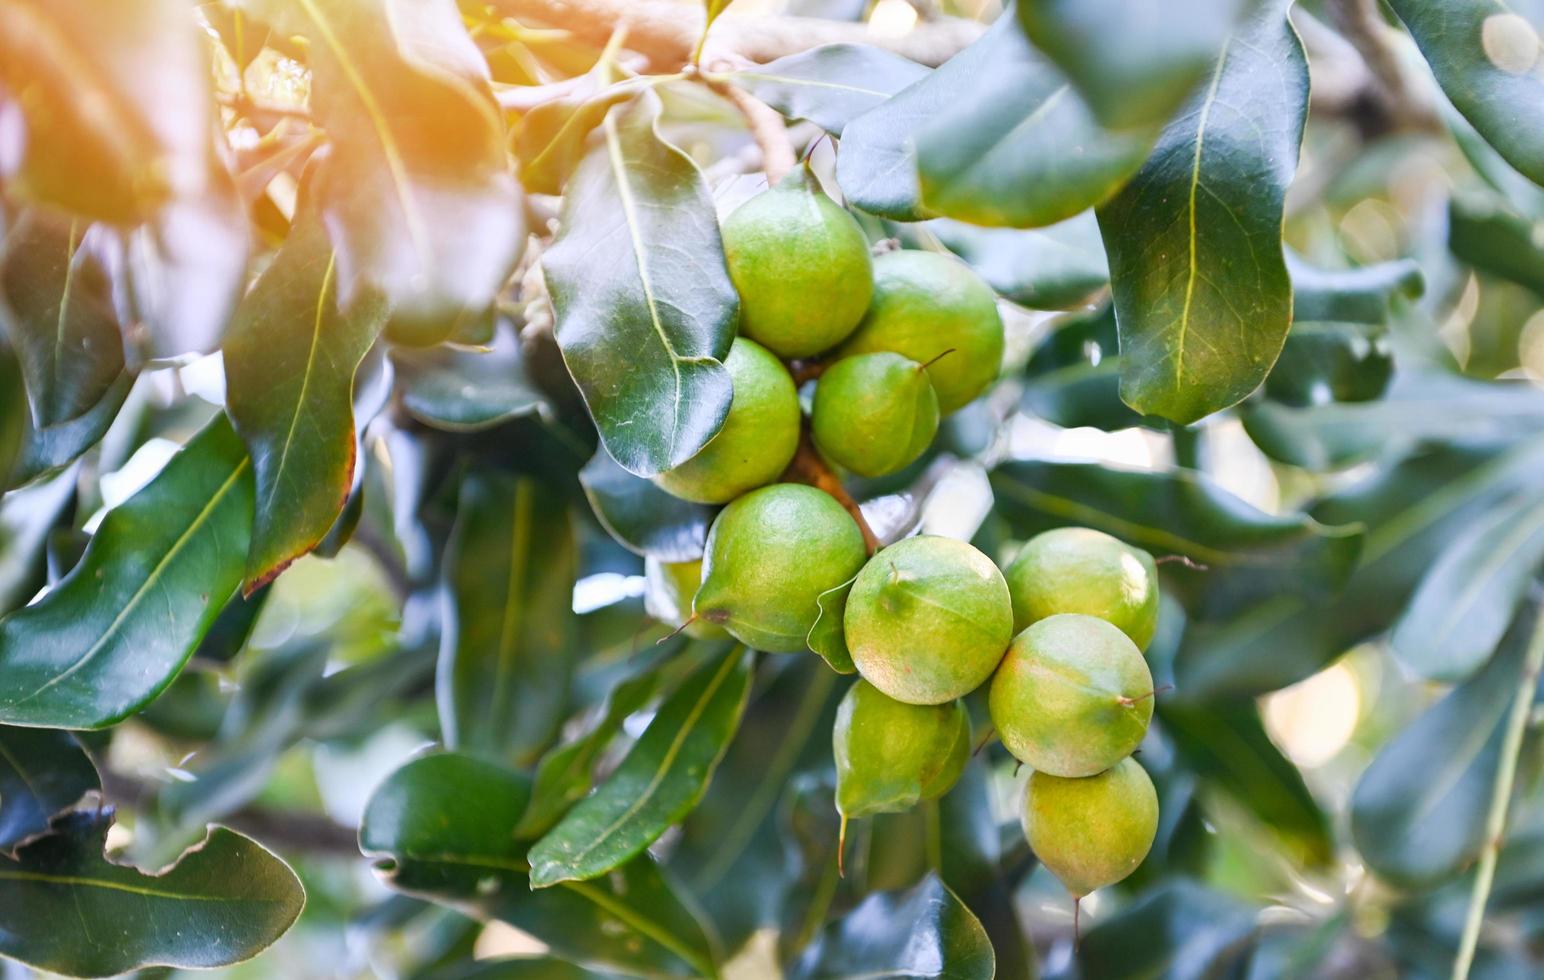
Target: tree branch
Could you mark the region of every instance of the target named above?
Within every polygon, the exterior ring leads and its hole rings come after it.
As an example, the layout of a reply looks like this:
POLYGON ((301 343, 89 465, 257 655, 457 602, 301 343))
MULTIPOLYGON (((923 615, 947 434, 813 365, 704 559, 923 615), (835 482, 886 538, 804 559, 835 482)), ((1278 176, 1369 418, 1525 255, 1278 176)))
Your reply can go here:
POLYGON ((868 553, 873 554, 880 546, 879 540, 871 528, 861 510, 860 506, 848 492, 841 481, 820 456, 806 428, 801 434, 798 450, 783 477, 784 481, 804 483, 826 492, 836 499, 851 515, 861 531, 868 553))
POLYGON ((708 86, 732 103, 744 118, 762 157, 762 168, 770 185, 775 185, 796 165, 797 160, 784 118, 780 113, 739 87, 721 82, 707 81, 708 86))

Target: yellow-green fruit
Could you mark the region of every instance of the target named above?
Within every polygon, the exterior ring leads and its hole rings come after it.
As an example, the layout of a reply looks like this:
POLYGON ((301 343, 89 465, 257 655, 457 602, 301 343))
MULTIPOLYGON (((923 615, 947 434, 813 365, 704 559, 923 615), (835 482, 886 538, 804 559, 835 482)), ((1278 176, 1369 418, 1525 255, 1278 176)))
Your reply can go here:
POLYGON ((797 450, 801 415, 794 381, 780 361, 762 346, 742 337, 735 340, 724 363, 733 381, 733 401, 723 426, 701 451, 681 465, 654 478, 656 484, 676 497, 701 503, 723 503, 773 481, 785 470, 797 450))
POLYGON ((1106 770, 1135 750, 1145 735, 1153 712, 1153 684, 1148 665, 1127 635, 1103 620, 1080 614, 1059 614, 1037 622, 1015 637, 992 682, 989 697, 989 712, 1000 739, 1015 757, 1036 770, 1064 777, 1084 777, 1106 770))
POLYGON ((999 570, 985 555, 967 543, 942 537, 922 536, 903 540, 879 552, 864 566, 848 596, 844 617, 845 638, 859 674, 889 697, 911 704, 943 704, 968 694, 991 676, 1011 639, 1012 617, 1007 587, 999 570))
POLYGON ((1060 528, 1033 537, 1004 571, 1013 600, 1015 631, 1020 631, 1040 620, 1059 613, 1080 613, 1104 619, 1122 630, 1142 650, 1146 650, 1156 630, 1159 607, 1159 587, 1156 563, 1149 553, 1102 532, 1087 528, 1060 528))
POLYGON ((1064 778, 1037 771, 1028 780, 1022 817, 1023 830, 1036 857, 1077 897, 1082 897, 1102 887, 1121 881, 1139 866, 1148 853, 1155 838, 1159 816, 1157 795, 1149 776, 1137 762, 1128 758, 1100 774, 1084 778, 1064 778))
POLYGON ((720 627, 701 619, 687 621, 691 615, 693 598, 702 580, 702 560, 676 563, 662 562, 650 556, 645 562, 645 609, 650 617, 674 627, 680 627, 686 635, 700 639, 713 639, 727 636, 727 632, 720 627))
POLYGON ((794 168, 781 182, 738 207, 723 223, 722 236, 728 270, 741 299, 740 332, 785 358, 807 357, 834 347, 850 334, 868 307, 873 288, 872 263, 867 240, 854 218, 826 196, 807 166, 794 168))
POLYGON ((893 700, 860 678, 840 703, 832 737, 837 778, 836 801, 839 812, 848 818, 908 810, 920 801, 937 798, 949 790, 962 773, 970 752, 970 724, 961 701, 938 705, 910 705, 893 700))
POLYGON ((850 580, 862 566, 867 552, 861 531, 842 505, 823 491, 800 484, 776 484, 747 493, 722 509, 709 531, 703 568, 703 582, 695 597, 694 611, 702 620, 723 626, 730 634, 755 649, 770 652, 795 652, 807 649, 806 638, 819 613, 817 596, 850 580))
POLYGON ((862 476, 874 477, 897 471, 919 458, 932 442, 937 431, 940 413, 936 395, 923 365, 893 352, 877 352, 842 358, 822 374, 815 391, 811 416, 813 438, 818 448, 835 463, 862 476))
POLYGON ((942 413, 949 414, 978 397, 999 374, 1004 350, 1004 331, 991 288, 960 260, 942 254, 903 249, 883 255, 874 261, 874 295, 866 316, 839 352, 844 355, 890 350, 927 366, 942 413))

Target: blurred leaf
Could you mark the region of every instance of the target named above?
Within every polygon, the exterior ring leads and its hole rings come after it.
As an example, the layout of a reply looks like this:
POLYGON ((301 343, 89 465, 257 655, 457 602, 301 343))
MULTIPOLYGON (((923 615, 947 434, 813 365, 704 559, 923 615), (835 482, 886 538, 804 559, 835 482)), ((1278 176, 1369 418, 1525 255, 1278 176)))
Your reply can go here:
POLYGON ((1375 872, 1397 884, 1418 889, 1455 874, 1476 858, 1485 842, 1485 823, 1503 739, 1503 720, 1517 692, 1527 647, 1539 612, 1534 608, 1516 619, 1491 662, 1385 743, 1359 780, 1350 800, 1350 829, 1358 851, 1375 872))
POLYGON ((968 263, 999 295, 1016 303, 1037 309, 1059 309, 1077 304, 1108 283, 1108 268, 1095 217, 1091 210, 1042 229, 1027 230, 983 228, 947 219, 934 220, 925 226, 938 240, 968 263))
POLYGON ((1027 382, 1020 403, 1021 410, 1065 428, 1091 426, 1110 431, 1141 425, 1144 419, 1121 400, 1119 389, 1121 362, 1120 357, 1107 357, 1094 364, 1086 362, 1056 369, 1036 376, 1027 382))
POLYGON ((595 973, 570 963, 550 958, 529 958, 521 956, 505 959, 480 960, 472 963, 461 963, 451 968, 418 977, 414 980, 604 980, 606 974, 595 973))
POLYGON ((872 894, 843 919, 827 927, 788 973, 797 980, 865 976, 946 977, 952 980, 990 980, 995 974, 995 959, 991 943, 980 922, 935 874, 929 874, 920 884, 905 892, 872 894))
POLYGON ((566 363, 585 398, 607 450, 626 469, 643 477, 658 474, 694 456, 722 426, 732 395, 728 372, 721 363, 733 338, 739 302, 725 267, 714 208, 701 174, 688 156, 662 140, 656 129, 658 99, 647 94, 634 104, 613 109, 602 122, 603 142, 586 157, 565 196, 560 231, 542 261, 557 316, 557 336, 566 363))
POLYGON ((669 494, 651 482, 624 469, 602 448, 580 471, 579 478, 596 517, 613 538, 633 552, 668 562, 693 561, 702 558, 709 524, 715 512, 712 507, 682 500, 669 494))
POLYGON ((1293 290, 1293 322, 1320 321, 1340 321, 1378 325, 1387 323, 1391 303, 1397 298, 1414 299, 1424 292, 1424 278, 1417 263, 1409 258, 1346 269, 1326 269, 1309 263, 1290 248, 1285 253, 1293 290))
POLYGON ((1527 287, 1544 298, 1544 246, 1540 242, 1538 228, 1542 219, 1531 221, 1517 214, 1503 201, 1491 195, 1471 193, 1455 197, 1449 202, 1448 223, 1448 244, 1454 255, 1464 262, 1480 270, 1527 287))
POLYGON ((1255 909, 1236 898, 1181 877, 1148 892, 1109 918, 1102 920, 1085 934, 1071 969, 1055 977, 1080 977, 1121 980, 1162 976, 1166 980, 1192 980, 1235 975, 1229 969, 1238 965, 1257 927, 1255 909))
POLYGON ((74 811, 55 822, 52 832, 19 849, 14 860, 0 854, 0 879, 8 882, 0 892, 0 953, 39 969, 75 976, 106 977, 157 964, 182 968, 210 968, 246 960, 276 941, 298 917, 306 897, 300 882, 284 862, 251 839, 223 827, 211 827, 202 843, 186 851, 174 865, 154 875, 108 861, 103 853, 112 813, 108 811, 74 811))
POLYGON ((1390 0, 1389 5, 1410 31, 1445 93, 1470 123, 1512 165, 1535 182, 1544 186, 1544 120, 1536 109, 1544 102, 1544 82, 1535 71, 1544 24, 1536 5, 1526 3, 1516 6, 1479 0, 1390 0))
POLYGON ((1252 5, 1253 0, 1196 0, 1158 5, 1137 0, 1023 0, 1017 6, 1018 19, 1029 39, 1064 71, 1103 125, 1120 128, 1164 124, 1214 65, 1233 26, 1252 5))
POLYGON ((135 383, 135 375, 126 372, 119 375, 100 400, 83 414, 70 420, 46 427, 33 427, 29 414, 24 420, 25 431, 21 455, 12 466, 11 486, 19 486, 56 472, 73 462, 89 449, 101 441, 112 425, 135 383))
POLYGON ((462 486, 456 526, 444 565, 448 597, 443 628, 437 691, 445 744, 524 765, 532 762, 547 745, 564 715, 574 633, 573 588, 577 575, 577 542, 567 503, 562 494, 536 480, 478 472, 467 477, 462 486))
POLYGON ((222 415, 191 440, 146 487, 107 514, 79 565, 43 599, 0 620, 0 722, 36 726, 96 729, 120 721, 155 697, 177 674, 239 585, 248 542, 253 494, 249 463, 240 441, 222 415))
POLYGON ((609 59, 603 59, 584 77, 576 91, 537 105, 522 117, 514 141, 514 152, 519 163, 521 184, 532 193, 556 195, 562 193, 565 184, 585 156, 589 135, 602 121, 612 107, 634 97, 650 85, 646 78, 615 80, 616 70, 609 59))
POLYGON ((6 493, 0 499, 0 613, 8 612, 30 600, 46 582, 45 547, 51 534, 76 499, 77 472, 72 470, 48 480, 6 493))
POLYGON ((844 626, 845 604, 856 576, 840 585, 819 594, 816 599, 818 614, 807 636, 807 644, 811 650, 823 658, 832 670, 840 674, 851 674, 857 672, 845 639, 844 626))
POLYGON ((807 120, 840 137, 849 122, 929 74, 930 69, 883 49, 857 44, 826 44, 758 66, 713 77, 731 82, 791 118, 807 120))
POLYGON ((16 846, 48 830, 51 817, 78 804, 87 792, 101 789, 101 782, 95 765, 73 736, 63 731, 0 726, 0 855, 13 855, 16 846))
POLYGON ((373 793, 361 823, 360 844, 390 886, 484 918, 498 918, 539 938, 557 955, 588 967, 654 975, 715 976, 712 946, 691 912, 678 900, 650 858, 643 856, 598 881, 563 883, 553 888, 531 891, 521 843, 508 831, 518 822, 530 796, 528 780, 494 764, 466 756, 442 753, 420 757, 399 768, 373 793))
POLYGON ((1296 407, 1304 407, 1331 402, 1365 402, 1380 398, 1393 375, 1394 361, 1390 345, 1380 328, 1354 323, 1294 322, 1280 356, 1266 380, 1264 394, 1273 401, 1296 407))
POLYGON ((252 11, 283 34, 306 36, 312 76, 310 106, 317 123, 328 131, 331 148, 317 175, 317 199, 337 254, 338 296, 346 309, 371 287, 391 302, 393 339, 415 344, 435 344, 453 333, 458 322, 487 308, 513 268, 524 245, 525 229, 518 187, 508 167, 503 121, 491 91, 486 62, 468 35, 452 0, 434 0, 406 5, 387 0, 260 0, 252 11))
POLYGON ((15 469, 23 451, 30 426, 30 409, 27 400, 20 363, 11 347, 0 336, 0 494, 20 482, 13 479, 15 469))
POLYGON ((1110 264, 1123 361, 1122 397, 1137 410, 1186 424, 1240 401, 1265 379, 1285 340, 1291 320, 1292 291, 1280 244, 1284 194, 1296 168, 1307 102, 1307 65, 1281 0, 1269 0, 1229 37, 1214 73, 1197 96, 1164 131, 1151 158, 1116 197, 1098 210, 1110 264))
POLYGON ((151 217, 170 197, 199 192, 207 182, 209 135, 214 113, 207 61, 195 18, 184 0, 129 0, 105 5, 91 0, 16 0, 0 9, 0 81, 15 97, 27 124, 19 172, 7 179, 10 189, 27 198, 90 218, 131 225, 151 217))
POLYGON ((547 399, 526 376, 518 338, 510 324, 500 324, 488 350, 473 350, 444 347, 424 351, 399 349, 391 352, 397 375, 397 389, 404 407, 416 419, 428 426, 453 432, 474 432, 492 428, 517 417, 532 413, 547 414, 552 410, 547 399))
POLYGON ((562 882, 595 878, 629 861, 687 814, 702 797, 739 724, 749 691, 752 655, 738 646, 710 659, 667 699, 621 764, 594 793, 576 806, 529 850, 532 887, 543 888, 562 882))
POLYGON ((1192 470, 1152 471, 1123 470, 1090 463, 1063 463, 1025 460, 1002 464, 990 476, 999 511, 1020 539, 1048 529, 1067 525, 1097 527, 1158 556, 1180 555, 1207 567, 1203 570, 1178 566, 1166 570, 1166 583, 1188 598, 1203 616, 1215 617, 1247 608, 1249 604, 1287 594, 1325 599, 1345 582, 1363 546, 1359 527, 1327 526, 1305 515, 1273 516, 1257 510, 1192 470))
POLYGON ((914 146, 920 182, 920 210, 992 226, 1035 227, 1058 223, 1108 199, 1142 164, 1153 144, 1157 126, 1118 132, 1104 129, 1059 69, 1029 44, 1010 15, 1003 15, 985 37, 956 58, 969 62, 985 59, 978 70, 963 73, 951 85, 947 65, 909 91, 930 87, 939 91, 933 97, 947 99, 948 108, 913 131, 890 134, 914 146))
POLYGON ((1389 645, 1399 661, 1418 676, 1437 681, 1460 682, 1482 666, 1493 653, 1544 558, 1544 503, 1534 494, 1526 494, 1498 506, 1460 534, 1426 572, 1392 632, 1389 645))
POLYGON ((224 347, 229 413, 252 459, 257 495, 250 550, 245 563, 244 591, 248 594, 272 579, 297 558, 317 547, 339 515, 353 485, 356 458, 355 422, 352 405, 355 373, 385 323, 387 308, 377 295, 362 291, 346 309, 339 304, 336 257, 318 217, 312 213, 297 221, 288 241, 242 301, 224 347))

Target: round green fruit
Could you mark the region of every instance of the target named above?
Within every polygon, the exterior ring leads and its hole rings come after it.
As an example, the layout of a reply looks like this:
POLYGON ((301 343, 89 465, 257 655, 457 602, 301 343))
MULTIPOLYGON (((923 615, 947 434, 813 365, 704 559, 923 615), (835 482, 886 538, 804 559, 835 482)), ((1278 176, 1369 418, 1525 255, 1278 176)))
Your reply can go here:
POLYGON ((1019 631, 1044 618, 1061 613, 1080 613, 1106 620, 1122 630, 1142 650, 1146 650, 1156 630, 1159 606, 1158 571, 1152 555, 1102 532, 1087 528, 1061 528, 1039 534, 1027 543, 1004 572, 1013 600, 1015 631, 1019 631))
POLYGON ((728 634, 720 627, 700 619, 691 619, 692 602, 702 580, 702 560, 674 563, 663 562, 649 556, 645 562, 645 610, 652 618, 682 630, 688 636, 700 639, 724 638, 728 634))
POLYGON ((777 479, 790 463, 798 447, 801 414, 794 382, 783 364, 762 346, 744 338, 736 338, 724 363, 732 378, 733 400, 722 428, 702 450, 681 465, 654 478, 656 484, 674 496, 699 503, 723 503, 777 479))
POLYGON ((1135 760, 1127 758, 1103 773, 1085 778, 1065 778, 1038 771, 1031 774, 1025 793, 1022 825, 1031 848, 1042 863, 1078 898, 1126 878, 1145 859, 1155 838, 1158 821, 1158 798, 1150 777, 1135 760))
POLYGON ((864 564, 866 552, 863 536, 854 520, 834 498, 820 490, 800 484, 776 484, 744 494, 721 511, 708 533, 702 583, 694 599, 694 613, 701 619, 724 627, 730 634, 754 649, 770 652, 795 652, 807 649, 806 638, 819 613, 818 595, 850 580, 864 564))
POLYGON ((729 273, 740 296, 740 332, 785 358, 809 357, 835 346, 850 334, 868 307, 873 290, 872 262, 866 238, 854 218, 823 193, 806 165, 794 169, 781 182, 738 207, 723 223, 722 238, 729 273))
POLYGON ((910 705, 893 700, 860 678, 840 703, 833 733, 833 746, 836 769, 836 805, 844 818, 907 810, 921 801, 937 798, 949 790, 962 773, 970 752, 970 727, 967 713, 960 701, 939 705, 910 705))
POLYGON ((963 407, 983 392, 999 374, 1004 351, 1004 331, 991 288, 960 260, 933 252, 902 250, 883 255, 874 261, 874 295, 865 318, 840 350, 842 356, 883 350, 898 353, 926 365, 944 415, 963 407))
POLYGON ((899 470, 919 458, 932 442, 937 431, 940 415, 937 397, 923 365, 893 352, 877 352, 842 358, 823 373, 815 389, 811 419, 813 438, 818 448, 835 463, 862 476, 875 477, 899 470))
POLYGON ((967 543, 942 537, 922 536, 903 540, 877 553, 861 570, 847 600, 844 618, 845 639, 860 675, 889 697, 911 704, 943 704, 968 694, 991 676, 1012 637, 1011 606, 1005 581, 997 568, 985 555, 967 543))
POLYGON ((989 697, 990 716, 1001 741, 1015 757, 1035 770, 1066 777, 1087 777, 1109 768, 1136 749, 1146 732, 1153 712, 1153 682, 1146 662, 1130 638, 1108 622, 1082 614, 1059 614, 1036 623, 1015 637, 992 682, 989 697))

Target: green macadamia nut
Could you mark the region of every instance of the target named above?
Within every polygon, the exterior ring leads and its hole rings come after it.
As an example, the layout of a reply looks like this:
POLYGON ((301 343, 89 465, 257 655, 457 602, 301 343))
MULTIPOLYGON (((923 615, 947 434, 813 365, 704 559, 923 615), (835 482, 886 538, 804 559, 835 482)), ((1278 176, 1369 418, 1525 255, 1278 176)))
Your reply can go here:
POLYGON ((910 705, 893 700, 860 678, 851 688, 839 706, 833 733, 833 744, 837 778, 836 805, 845 818, 904 811, 924 800, 937 798, 949 790, 962 773, 970 752, 970 727, 967 712, 959 701, 938 705, 910 705))
POLYGON ((1156 632, 1159 606, 1159 586, 1156 563, 1149 553, 1094 529, 1070 527, 1047 531, 1029 540, 1004 572, 1013 600, 1015 631, 1020 631, 1038 621, 1059 613, 1080 613, 1104 619, 1124 631, 1141 651, 1146 649, 1156 632))
POLYGON ((819 614, 818 595, 851 580, 865 562, 866 546, 860 529, 844 507, 826 492, 800 484, 772 484, 739 497, 721 511, 709 531, 703 568, 703 580, 693 603, 698 618, 721 626, 749 647, 768 652, 795 652, 807 649, 807 636, 819 614))
POLYGON ((740 296, 740 332, 784 358, 809 357, 836 346, 852 332, 867 309, 873 292, 873 272, 868 243, 855 219, 823 193, 807 165, 795 168, 779 184, 742 204, 723 222, 722 237, 729 274, 740 296))
POLYGON ((903 540, 878 552, 862 569, 847 599, 844 622, 845 637, 858 672, 884 694, 910 704, 943 704, 968 694, 991 676, 1011 639, 1012 618, 1007 586, 1000 572, 986 556, 967 543, 943 537, 923 536, 903 540))
POLYGON ((862 476, 875 477, 899 470, 919 458, 932 442, 939 426, 938 400, 924 365, 893 352, 875 352, 840 359, 822 374, 815 390, 811 417, 812 433, 817 448, 835 463, 862 476))
POLYGON ((674 563, 663 562, 651 556, 645 559, 645 609, 649 616, 663 623, 680 628, 686 635, 700 639, 724 638, 728 635, 722 628, 699 618, 691 619, 693 598, 701 583, 702 560, 674 563))
POLYGON ((723 427, 703 449, 681 465, 654 478, 656 484, 676 497, 700 503, 723 503, 777 479, 788 466, 798 447, 801 414, 794 382, 783 364, 762 346, 742 337, 735 340, 725 361, 733 386, 733 400, 723 427))
POLYGON ((1027 782, 1021 823, 1030 846, 1043 865, 1054 874, 1073 895, 1079 898, 1124 879, 1143 862, 1155 838, 1159 817, 1157 793, 1149 776, 1135 760, 1127 758, 1102 773, 1084 778, 1065 778, 1036 770, 1027 782))
POLYGON ((950 414, 981 395, 999 374, 1004 353, 1004 330, 992 289, 964 263, 954 257, 931 252, 902 249, 874 259, 874 296, 865 317, 838 352, 843 356, 878 351, 898 353, 927 366, 942 414, 950 414))
POLYGON ((1058 614, 1037 622, 1016 637, 993 678, 989 695, 989 711, 998 736, 1015 757, 1038 771, 1065 777, 1089 776, 1109 768, 1136 749, 1147 730, 1153 710, 1153 681, 1145 660, 1129 638, 1109 622, 1081 614, 1058 614))

